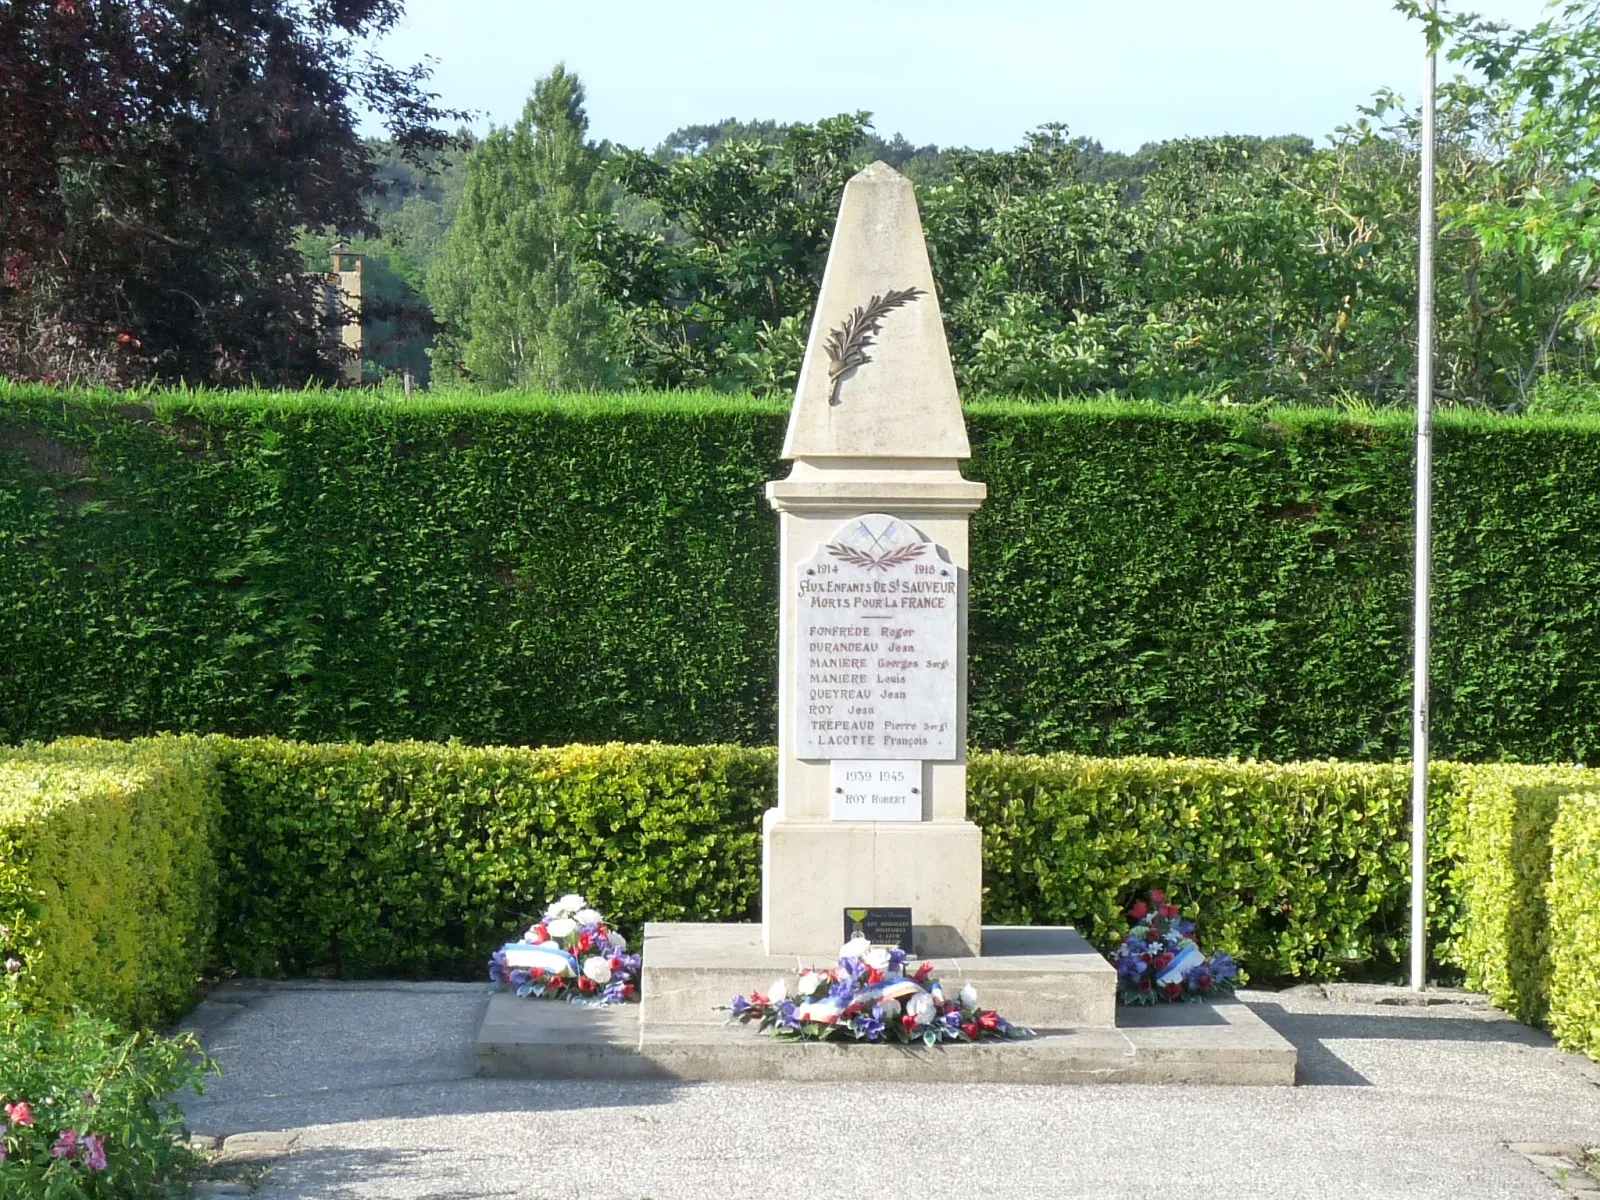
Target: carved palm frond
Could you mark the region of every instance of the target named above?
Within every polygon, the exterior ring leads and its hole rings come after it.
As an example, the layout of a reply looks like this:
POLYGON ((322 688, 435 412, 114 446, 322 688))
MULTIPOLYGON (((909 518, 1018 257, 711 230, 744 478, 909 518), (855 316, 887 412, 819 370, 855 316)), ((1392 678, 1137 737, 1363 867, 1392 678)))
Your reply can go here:
POLYGON ((885 571, 920 557, 926 549, 926 543, 911 543, 889 551, 877 557, 844 544, 832 543, 826 547, 829 554, 851 565, 868 569, 885 571))
POLYGON ((924 292, 916 287, 872 296, 866 305, 856 307, 840 326, 829 332, 823 344, 829 358, 829 377, 832 382, 830 405, 839 405, 842 377, 846 372, 872 361, 866 350, 873 344, 873 337, 881 331, 883 320, 888 313, 920 297, 924 292))

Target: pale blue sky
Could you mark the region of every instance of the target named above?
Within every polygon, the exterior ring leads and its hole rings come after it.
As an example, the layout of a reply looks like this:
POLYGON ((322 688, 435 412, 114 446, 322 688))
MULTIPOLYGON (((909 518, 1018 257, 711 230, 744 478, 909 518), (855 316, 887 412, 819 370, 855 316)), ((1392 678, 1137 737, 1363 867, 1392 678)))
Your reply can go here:
MULTIPOLYGON (((1060 121, 1114 149, 1132 150, 1144 142, 1187 135, 1304 133, 1320 140, 1382 85, 1415 97, 1421 84, 1421 37, 1385 0, 912 0, 832 0, 831 4, 731 0, 409 0, 405 23, 381 43, 392 62, 437 57, 434 85, 448 105, 484 112, 478 128, 514 121, 535 79, 563 59, 587 86, 593 136, 649 148, 676 127, 728 117, 810 120, 844 111, 870 109, 880 134, 902 132, 915 143, 1006 147, 1043 122, 1060 121)), ((1542 0, 1478 0, 1473 10, 1526 26, 1543 11, 1542 0)))

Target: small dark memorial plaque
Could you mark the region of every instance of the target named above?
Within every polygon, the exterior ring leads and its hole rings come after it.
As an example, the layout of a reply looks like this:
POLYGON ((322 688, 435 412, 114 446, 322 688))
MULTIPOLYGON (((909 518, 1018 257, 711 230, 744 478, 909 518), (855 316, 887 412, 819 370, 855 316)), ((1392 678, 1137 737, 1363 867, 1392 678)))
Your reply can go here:
POLYGON ((844 938, 847 942, 857 936, 864 937, 875 946, 899 948, 910 954, 913 946, 912 910, 908 907, 852 907, 844 909, 844 938))

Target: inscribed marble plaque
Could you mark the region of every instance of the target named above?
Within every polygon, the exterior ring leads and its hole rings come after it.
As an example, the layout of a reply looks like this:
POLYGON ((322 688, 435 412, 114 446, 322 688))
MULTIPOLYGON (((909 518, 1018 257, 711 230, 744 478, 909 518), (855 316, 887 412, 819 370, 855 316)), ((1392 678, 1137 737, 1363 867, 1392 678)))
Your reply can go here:
POLYGON ((939 547, 895 517, 875 513, 851 520, 799 568, 796 662, 797 757, 812 759, 955 759, 957 755, 957 640, 959 595, 957 570, 939 547))
POLYGON ((833 759, 830 763, 830 817, 834 820, 872 821, 919 821, 922 817, 922 764, 920 760, 850 759, 833 759))

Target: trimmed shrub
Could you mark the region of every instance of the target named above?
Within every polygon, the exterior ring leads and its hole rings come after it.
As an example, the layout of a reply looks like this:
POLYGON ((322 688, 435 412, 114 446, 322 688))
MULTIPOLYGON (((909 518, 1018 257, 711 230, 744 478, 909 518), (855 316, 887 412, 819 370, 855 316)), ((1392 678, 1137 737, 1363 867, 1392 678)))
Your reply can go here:
MULTIPOLYGON (((985 915, 992 923, 1077 924, 1103 950, 1109 951, 1127 930, 1126 905, 1149 888, 1158 885, 1201 923, 1205 946, 1234 953, 1257 977, 1326 978, 1344 971, 1399 963, 1406 952, 1409 891, 1409 766, 1320 762, 1289 764, 1194 759, 1039 757, 987 754, 974 757, 969 768, 969 811, 985 832, 985 915)), ((1437 885, 1452 855, 1445 833, 1435 826, 1432 851, 1436 869, 1430 911, 1434 944, 1448 937, 1455 907, 1437 885)), ((1452 780, 1448 765, 1434 771, 1434 803, 1447 811, 1452 780)))
MULTIPOLYGON (((776 525, 761 488, 778 474, 785 406, 733 398, 492 399, 385 404, 332 397, 99 396, 10 388, 0 398, 0 740, 86 732, 125 737, 165 729, 320 739, 460 738, 479 745, 627 741, 769 745, 775 735, 776 525)), ((1400 416, 1357 421, 1334 413, 1183 411, 1120 404, 971 405, 972 477, 989 483, 990 499, 973 520, 971 743, 1013 751, 1390 760, 1409 744, 1412 427, 1400 416)), ((1497 420, 1441 413, 1437 428, 1435 747, 1456 760, 1600 761, 1600 422, 1590 418, 1497 420)))
MULTIPOLYGON (((646 920, 753 921, 759 918, 760 818, 775 800, 775 754, 769 749, 616 744, 535 750, 421 743, 323 744, 217 737, 120 744, 80 739, 0 756, 0 911, 26 967, 12 982, 34 1008, 79 1005, 129 1021, 150 1021, 182 1007, 203 964, 250 974, 478 975, 490 948, 517 930, 554 895, 578 890, 634 935, 646 920)), ((1075 924, 1105 950, 1126 931, 1126 903, 1156 885, 1200 919, 1205 946, 1234 953, 1256 977, 1315 978, 1396 968, 1407 951, 1409 768, 1404 765, 984 754, 971 758, 969 811, 985 832, 985 921, 1002 924, 1075 924)), ((1600 1057, 1600 916, 1600 782, 1582 768, 1436 764, 1432 780, 1430 939, 1437 958, 1524 1020, 1547 1023, 1564 1045, 1600 1057)))
POLYGON ((32 1010, 62 1010, 75 1005, 126 1025, 149 1025, 180 1014, 191 1003, 212 944, 216 915, 214 839, 217 824, 219 783, 210 755, 196 738, 163 738, 130 745, 75 739, 44 748, 0 752, 0 924, 7 928, 0 954, 21 967, 6 974, 4 986, 32 1010))
POLYGON ((760 820, 775 795, 775 754, 769 750, 620 744, 533 750, 428 744, 308 745, 270 739, 216 740, 226 811, 221 841, 221 957, 248 975, 332 971, 348 975, 481 974, 489 952, 558 894, 580 890, 631 933, 648 920, 734 921, 759 919, 760 820))
POLYGON ((1553 828, 1549 910, 1551 914, 1549 1026, 1558 1040, 1567 1049, 1583 1052, 1600 1062, 1600 791, 1586 790, 1567 794, 1553 828))

